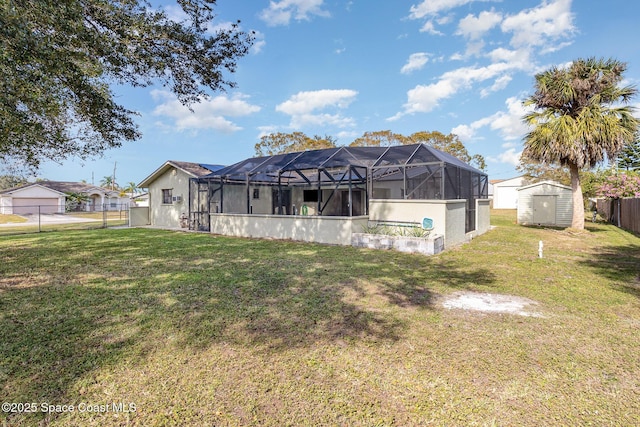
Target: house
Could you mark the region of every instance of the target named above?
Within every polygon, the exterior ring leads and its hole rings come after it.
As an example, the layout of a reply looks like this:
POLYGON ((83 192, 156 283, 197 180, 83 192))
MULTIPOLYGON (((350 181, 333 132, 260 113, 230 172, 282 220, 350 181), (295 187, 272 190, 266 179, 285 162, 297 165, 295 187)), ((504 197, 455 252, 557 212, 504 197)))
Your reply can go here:
POLYGON ((203 177, 223 168, 222 165, 203 164, 172 160, 166 162, 138 184, 138 188, 147 188, 148 207, 145 219, 142 219, 138 213, 134 214, 138 221, 142 220, 146 223, 154 226, 172 228, 180 227, 180 219, 182 215, 189 215, 189 187, 191 179, 203 177))
POLYGON ((25 215, 42 213, 46 214, 61 213, 65 213, 65 208, 66 194, 46 187, 36 183, 16 187, 0 192, 0 213, 5 214, 25 215))
MULTIPOLYGON (((188 213, 188 226, 195 230, 234 236, 276 238, 349 245, 353 234, 359 233, 370 224, 390 223, 419 224, 427 217, 433 221, 433 233, 444 236, 445 247, 457 245, 489 229, 488 175, 454 157, 424 144, 387 147, 341 147, 275 155, 248 159, 192 180, 188 193, 184 184, 180 193, 183 206, 171 212, 173 224, 181 213, 188 213), (188 197, 188 204, 184 204, 184 197, 188 197)), ((151 175, 167 180, 168 168, 151 175)), ((151 210, 158 209, 153 203, 154 196, 151 192, 151 210)), ((161 188, 169 189, 172 184, 168 183, 161 188)), ((164 214, 157 212, 157 221, 164 214)))
POLYGON ((149 195, 146 191, 144 193, 136 195, 134 195, 131 199, 133 205, 139 207, 148 207, 149 205, 149 195))
POLYGON ((36 213, 63 213, 70 210, 79 211, 95 211, 128 209, 128 198, 119 196, 119 192, 79 182, 47 181, 40 181, 35 183, 16 187, 0 192, 0 213, 11 213, 21 215, 36 213))
POLYGON ((571 188, 553 181, 544 181, 525 186, 518 189, 517 223, 525 225, 543 225, 563 227, 570 227, 572 222, 573 207, 572 192, 571 188))
POLYGON ((517 177, 503 180, 496 180, 492 181, 493 187, 493 209, 516 209, 518 204, 518 189, 527 183, 524 176, 517 177))

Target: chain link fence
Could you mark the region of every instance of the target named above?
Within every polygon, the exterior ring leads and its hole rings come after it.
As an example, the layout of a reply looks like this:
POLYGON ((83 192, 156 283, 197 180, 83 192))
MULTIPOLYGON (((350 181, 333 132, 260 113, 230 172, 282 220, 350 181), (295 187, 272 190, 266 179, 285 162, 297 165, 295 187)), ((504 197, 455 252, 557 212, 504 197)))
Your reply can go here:
POLYGON ((69 206, 61 207, 50 205, 14 206, 10 208, 4 207, 0 214, 0 236, 5 235, 35 233, 53 231, 78 230, 129 226, 129 204, 112 204, 92 205, 89 210, 85 207, 76 207, 71 210, 69 206))

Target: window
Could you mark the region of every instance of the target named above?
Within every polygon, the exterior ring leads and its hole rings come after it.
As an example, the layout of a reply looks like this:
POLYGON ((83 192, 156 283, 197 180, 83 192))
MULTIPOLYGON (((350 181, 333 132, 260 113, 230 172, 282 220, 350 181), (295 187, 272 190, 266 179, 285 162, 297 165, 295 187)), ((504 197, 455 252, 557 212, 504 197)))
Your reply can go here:
POLYGON ((254 188, 253 191, 253 199, 259 199, 260 193, 259 188, 254 188))
POLYGON ((171 204, 172 202, 172 189, 162 189, 162 203, 165 204, 171 204))
POLYGON ((306 202, 318 202, 318 191, 316 190, 304 190, 303 193, 303 201, 306 202))

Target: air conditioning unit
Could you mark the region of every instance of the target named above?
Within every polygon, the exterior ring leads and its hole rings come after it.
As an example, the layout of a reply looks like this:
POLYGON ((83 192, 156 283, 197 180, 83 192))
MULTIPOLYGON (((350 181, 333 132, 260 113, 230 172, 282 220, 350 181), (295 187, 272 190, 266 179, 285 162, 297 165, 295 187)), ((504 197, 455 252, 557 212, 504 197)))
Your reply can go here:
POLYGON ((173 196, 172 199, 173 202, 176 203, 181 203, 182 201, 182 196, 173 196))

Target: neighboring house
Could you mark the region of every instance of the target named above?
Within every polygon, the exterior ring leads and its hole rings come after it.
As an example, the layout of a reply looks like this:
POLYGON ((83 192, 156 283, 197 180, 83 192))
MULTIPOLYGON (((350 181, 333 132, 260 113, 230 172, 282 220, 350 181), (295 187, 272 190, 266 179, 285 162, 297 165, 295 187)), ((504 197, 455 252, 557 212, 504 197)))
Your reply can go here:
POLYGON ((138 187, 147 189, 149 213, 149 225, 164 227, 180 227, 180 216, 189 214, 189 179, 206 176, 224 167, 220 165, 201 164, 179 161, 167 161, 149 176, 139 183, 138 187))
POLYGON ((128 209, 129 202, 127 197, 120 197, 118 191, 111 190, 84 183, 76 182, 48 181, 41 181, 31 184, 27 184, 0 192, 0 213, 11 213, 20 215, 34 213, 64 213, 69 207, 77 211, 95 211, 128 209), (82 201, 72 206, 67 206, 70 194, 82 196, 82 201))
POLYGON ((517 209, 518 203, 518 189, 527 183, 524 176, 517 177, 504 180, 492 180, 493 188, 493 209, 517 209))
POLYGON ((519 195, 518 197, 517 220, 519 224, 545 225, 563 227, 570 227, 572 222, 572 215, 573 205, 571 188, 553 181, 543 181, 534 184, 522 187, 518 191, 519 195))
POLYGON ((146 191, 144 193, 136 195, 131 198, 132 203, 137 207, 148 207, 149 205, 149 195, 146 191))
POLYGON ((39 184, 29 184, 9 189, 0 192, 0 213, 5 214, 25 215, 42 213, 46 214, 61 213, 65 213, 65 204, 66 194, 46 187, 39 184))

